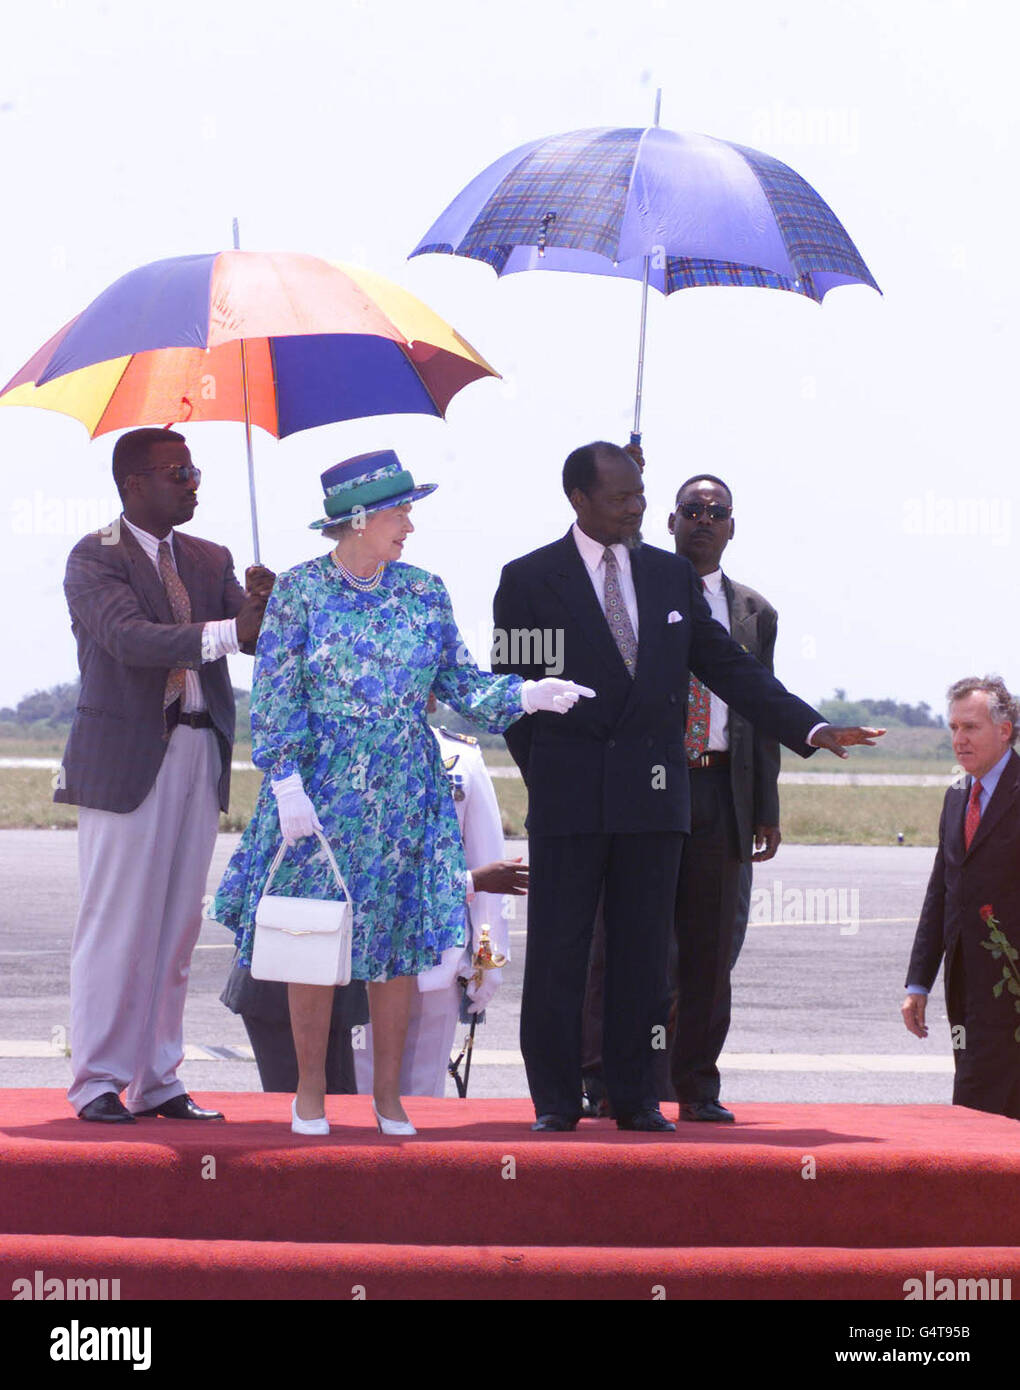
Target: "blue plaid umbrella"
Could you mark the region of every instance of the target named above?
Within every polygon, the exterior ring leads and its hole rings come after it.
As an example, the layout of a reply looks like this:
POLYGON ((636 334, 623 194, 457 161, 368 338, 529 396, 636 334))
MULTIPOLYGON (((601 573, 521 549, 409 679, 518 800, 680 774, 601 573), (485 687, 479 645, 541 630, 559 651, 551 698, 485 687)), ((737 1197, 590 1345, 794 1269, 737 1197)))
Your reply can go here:
POLYGON ((558 270, 640 279, 644 285, 633 439, 639 439, 641 380, 643 364, 647 291, 650 285, 665 294, 690 286, 723 285, 765 287, 800 293, 820 303, 830 288, 849 283, 877 284, 836 215, 810 185, 787 165, 759 151, 699 134, 670 132, 655 125, 649 128, 580 130, 531 142, 504 155, 475 178, 442 213, 410 255, 443 252, 485 261, 501 275, 528 270, 558 270))

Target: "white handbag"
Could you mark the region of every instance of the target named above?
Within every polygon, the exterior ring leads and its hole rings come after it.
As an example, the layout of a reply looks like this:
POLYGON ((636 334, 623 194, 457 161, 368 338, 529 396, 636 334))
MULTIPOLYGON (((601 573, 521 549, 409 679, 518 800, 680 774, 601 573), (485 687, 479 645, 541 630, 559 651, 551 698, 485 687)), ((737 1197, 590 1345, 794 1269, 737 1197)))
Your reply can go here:
POLYGON ((256 909, 251 975, 257 979, 321 985, 344 985, 350 983, 354 906, 329 844, 321 831, 315 831, 346 900, 326 900, 269 894, 269 889, 288 847, 285 840, 272 862, 264 890, 256 909))

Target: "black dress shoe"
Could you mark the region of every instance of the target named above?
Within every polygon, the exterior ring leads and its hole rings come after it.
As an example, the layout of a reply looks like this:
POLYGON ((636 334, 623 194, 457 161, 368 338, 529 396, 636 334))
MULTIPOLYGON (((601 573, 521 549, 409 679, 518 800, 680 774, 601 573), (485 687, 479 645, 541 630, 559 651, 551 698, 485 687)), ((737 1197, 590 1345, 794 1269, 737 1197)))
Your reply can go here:
POLYGON ((725 1123, 735 1123, 735 1115, 715 1100, 708 1100, 696 1102, 686 1103, 680 1102, 679 1119, 683 1121, 695 1121, 725 1123))
POLYGON ((649 1109, 636 1112, 628 1116, 621 1116, 617 1118, 617 1129, 648 1132, 674 1131, 676 1127, 674 1123, 666 1119, 658 1109, 649 1109))
POLYGON ((623 1115, 617 1116, 616 1129, 625 1129, 644 1130, 649 1132, 663 1130, 675 1130, 674 1120, 667 1120, 662 1111, 635 1111, 633 1115, 623 1115))
POLYGON ((538 1116, 537 1121, 531 1126, 532 1132, 567 1132, 575 1130, 577 1121, 561 1115, 549 1113, 538 1116))
POLYGON ((224 1120, 224 1115, 216 1111, 202 1109, 196 1105, 189 1095, 183 1094, 171 1098, 160 1105, 146 1110, 136 1112, 137 1117, 163 1117, 178 1120, 207 1120, 220 1121, 224 1120))
POLYGON ((107 1123, 134 1123, 134 1117, 124 1106, 115 1092, 104 1092, 83 1107, 78 1113, 78 1118, 87 1121, 107 1123))

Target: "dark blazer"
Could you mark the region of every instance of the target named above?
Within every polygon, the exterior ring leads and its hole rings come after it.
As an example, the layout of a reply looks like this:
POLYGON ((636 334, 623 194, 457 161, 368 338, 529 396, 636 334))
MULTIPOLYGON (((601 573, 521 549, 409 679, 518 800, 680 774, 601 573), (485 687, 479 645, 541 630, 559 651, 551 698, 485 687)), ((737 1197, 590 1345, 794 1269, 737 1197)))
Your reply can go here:
MULTIPOLYGON (((779 743, 758 733, 748 719, 731 709, 727 718, 730 755, 730 778, 742 861, 749 861, 753 848, 753 830, 756 825, 778 825, 780 821, 778 782, 780 767, 779 743)), ((772 673, 778 622, 777 612, 764 597, 748 586, 734 582, 724 572, 722 580, 729 611, 730 636, 772 673)))
POLYGON ((1014 996, 1004 989, 996 999, 992 989, 1002 977, 1002 963, 980 944, 989 936, 979 909, 989 904, 1011 944, 1020 948, 1020 757, 1012 750, 968 850, 964 846, 964 820, 971 784, 947 790, 940 822, 938 849, 916 932, 906 982, 931 989, 943 957, 947 1010, 951 1025, 966 1024, 965 1046, 953 1052, 956 1068, 955 1102, 1020 1118, 1020 1043, 1013 1039, 1020 1017, 1014 1006, 1014 996))
MULTIPOLYGON (((964 849, 964 820, 971 782, 947 789, 940 821, 938 849, 916 932, 906 983, 931 988, 944 955, 946 962, 947 984, 958 951, 965 940, 987 938, 987 929, 978 912, 982 906, 991 905, 1007 936, 1020 945, 1020 757, 1012 751, 968 850, 964 849)), ((996 962, 989 975, 992 983, 1001 975, 1001 966, 996 962)))
POLYGON ((167 747, 162 703, 168 672, 176 667, 196 668, 221 749, 222 767, 218 790, 221 810, 228 808, 231 752, 234 739, 235 709, 226 658, 202 664, 200 647, 204 622, 236 616, 246 597, 235 577, 230 552, 224 547, 174 530, 173 541, 176 566, 191 600, 192 622, 175 624, 168 597, 155 567, 126 526, 114 524, 108 529, 85 536, 72 550, 67 563, 64 587, 78 649, 81 689, 63 761, 61 783, 53 800, 122 813, 132 811, 143 801, 154 782, 167 747))
POLYGON ((535 652, 522 653, 520 633, 562 635, 563 676, 596 689, 596 699, 581 699, 568 715, 539 713, 516 722, 505 737, 529 789, 528 831, 544 835, 690 831, 688 772, 683 740, 690 670, 762 732, 809 757, 806 736, 822 716, 789 692, 714 621, 689 561, 646 544, 630 554, 640 624, 637 675, 628 676, 571 533, 561 539, 505 566, 494 602, 494 668, 538 680, 548 673, 535 652))

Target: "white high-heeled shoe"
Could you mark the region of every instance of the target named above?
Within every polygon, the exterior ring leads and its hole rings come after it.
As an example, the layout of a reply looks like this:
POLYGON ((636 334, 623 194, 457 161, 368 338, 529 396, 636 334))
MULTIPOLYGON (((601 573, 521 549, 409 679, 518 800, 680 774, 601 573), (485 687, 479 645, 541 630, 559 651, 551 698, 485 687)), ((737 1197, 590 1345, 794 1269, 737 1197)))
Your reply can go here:
POLYGON ((325 1115, 321 1117, 307 1120, 299 1117, 296 1110, 296 1096, 292 1102, 292 1132, 303 1135, 311 1135, 315 1136, 328 1135, 330 1131, 329 1123, 325 1115))
POLYGON ((379 1111, 373 1097, 372 1106, 378 1127, 383 1134, 397 1136, 414 1136, 417 1132, 415 1128, 409 1121, 400 1121, 383 1116, 379 1111))

